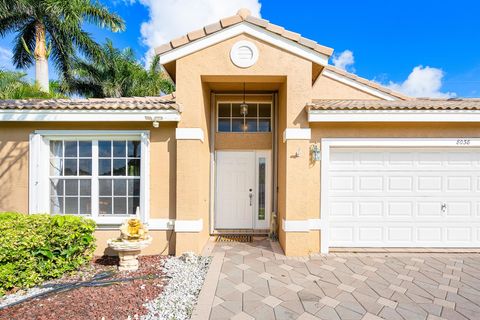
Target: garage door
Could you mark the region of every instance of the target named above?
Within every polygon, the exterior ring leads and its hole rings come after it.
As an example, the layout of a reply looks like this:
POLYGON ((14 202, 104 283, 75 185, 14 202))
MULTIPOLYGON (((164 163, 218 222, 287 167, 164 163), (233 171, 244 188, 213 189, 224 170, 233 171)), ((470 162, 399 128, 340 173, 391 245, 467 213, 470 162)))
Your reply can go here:
POLYGON ((330 247, 480 247, 480 149, 384 148, 332 148, 328 170, 328 210, 330 226, 330 247))

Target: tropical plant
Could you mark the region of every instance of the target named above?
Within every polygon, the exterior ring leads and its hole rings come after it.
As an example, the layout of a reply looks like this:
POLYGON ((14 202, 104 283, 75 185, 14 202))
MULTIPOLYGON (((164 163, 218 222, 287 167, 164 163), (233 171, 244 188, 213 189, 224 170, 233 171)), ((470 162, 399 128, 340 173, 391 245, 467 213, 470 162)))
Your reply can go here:
POLYGON ((154 57, 147 71, 135 58, 135 54, 131 48, 120 50, 114 47, 112 41, 107 39, 106 43, 102 47, 102 53, 99 58, 91 59, 76 58, 73 63, 72 77, 64 79, 62 86, 69 92, 88 97, 94 97, 98 98, 111 97, 152 96, 156 96, 162 93, 171 93, 174 89, 173 84, 169 81, 161 70, 158 56, 154 57))
POLYGON ((51 90, 47 92, 42 91, 37 84, 32 84, 25 79, 26 74, 25 73, 0 70, 0 99, 31 99, 36 98, 40 99, 53 98, 61 98, 66 97, 60 93, 60 84, 55 81, 51 81, 49 85, 51 90))
POLYGON ((0 297, 7 291, 12 289, 29 287, 39 284, 48 279, 57 278, 68 272, 74 271, 91 260, 95 247, 94 233, 95 229, 95 221, 77 216, 55 216, 44 214, 29 215, 17 213, 0 213, 0 297))
POLYGON ((41 90, 47 92, 49 88, 48 67, 48 60, 50 56, 55 66, 65 78, 69 76, 71 58, 78 52, 87 57, 97 57, 100 52, 100 47, 82 27, 84 22, 90 23, 116 32, 125 29, 124 22, 120 16, 110 13, 107 8, 96 1, 88 0, 0 0, 0 38, 13 31, 17 34, 14 40, 13 57, 14 65, 18 68, 26 68, 35 64, 36 81, 41 90))

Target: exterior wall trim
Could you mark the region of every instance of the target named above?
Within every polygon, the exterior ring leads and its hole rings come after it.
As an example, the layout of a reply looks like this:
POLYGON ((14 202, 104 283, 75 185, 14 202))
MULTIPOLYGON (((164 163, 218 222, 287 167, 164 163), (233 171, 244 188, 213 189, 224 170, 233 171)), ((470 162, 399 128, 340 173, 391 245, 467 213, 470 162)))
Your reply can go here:
POLYGON ((283 142, 285 142, 288 140, 310 140, 311 138, 311 129, 309 128, 287 128, 284 130, 283 137, 283 142))
POLYGON ((457 138, 325 138, 321 139, 321 152, 322 156, 321 165, 320 210, 320 220, 319 224, 322 226, 320 235, 321 249, 321 253, 325 254, 329 252, 329 216, 328 191, 330 151, 332 147, 449 147, 453 148, 480 147, 480 138, 468 138, 461 137, 457 138))
POLYGON ((154 111, 150 110, 0 110, 0 121, 38 121, 61 122, 113 122, 118 121, 139 122, 152 121, 151 119, 161 122, 169 121, 178 122, 181 118, 180 113, 176 110, 158 110, 154 111))
POLYGON ((196 220, 175 220, 175 222, 174 231, 179 233, 190 232, 197 233, 202 231, 203 229, 203 219, 200 219, 196 220))
POLYGON ((399 99, 393 96, 376 89, 344 76, 336 73, 332 71, 325 69, 322 73, 322 75, 347 85, 353 87, 370 94, 382 99, 392 101, 399 99))
POLYGON ((205 48, 216 44, 241 34, 247 34, 302 57, 321 65, 328 65, 329 56, 315 51, 277 34, 271 32, 263 28, 255 26, 247 22, 242 22, 207 36, 203 38, 184 45, 160 55, 160 63, 163 65, 205 48))
POLYGON ((289 220, 283 219, 282 222, 282 230, 286 232, 308 232, 314 230, 322 230, 323 228, 322 222, 321 219, 317 219, 297 220, 289 220))
POLYGON ((174 228, 175 220, 173 219, 149 219, 148 222, 148 229, 151 230, 173 230, 174 228))
POLYGON ((176 139, 179 140, 200 140, 204 143, 204 133, 202 128, 176 128, 176 139))
POLYGON ((416 110, 393 110, 389 111, 381 110, 374 111, 368 110, 343 110, 339 111, 331 110, 310 110, 308 113, 308 121, 311 122, 480 122, 480 111, 466 110, 457 111, 445 110, 434 110, 430 111, 416 110))

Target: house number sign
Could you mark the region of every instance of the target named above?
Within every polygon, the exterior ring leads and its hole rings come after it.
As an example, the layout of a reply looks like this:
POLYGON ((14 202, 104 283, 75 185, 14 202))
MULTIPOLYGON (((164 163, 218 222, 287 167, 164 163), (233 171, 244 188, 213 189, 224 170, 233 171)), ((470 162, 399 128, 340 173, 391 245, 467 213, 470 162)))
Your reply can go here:
POLYGON ((471 140, 469 139, 457 139, 456 141, 456 145, 461 146, 469 146, 471 144, 471 140))

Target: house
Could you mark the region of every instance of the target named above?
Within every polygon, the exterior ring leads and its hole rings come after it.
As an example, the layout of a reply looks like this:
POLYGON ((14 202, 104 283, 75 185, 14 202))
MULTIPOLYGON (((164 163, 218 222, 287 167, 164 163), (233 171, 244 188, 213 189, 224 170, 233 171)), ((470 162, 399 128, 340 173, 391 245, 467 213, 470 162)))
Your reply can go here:
POLYGON ((250 16, 248 10, 242 9, 235 15, 174 40, 156 50, 166 71, 176 85, 175 94, 162 97, 95 99, 1 101, 0 109, 0 211, 85 215, 97 221, 98 254, 104 251, 107 239, 118 235, 118 224, 139 208, 141 218, 148 224, 155 241, 146 253, 160 253, 167 245, 170 253, 200 252, 211 235, 232 233, 265 234, 276 228, 281 246, 287 255, 304 255, 314 252, 325 252, 338 247, 480 247, 480 99, 417 99, 406 96, 327 64, 333 50, 262 19, 250 16))

